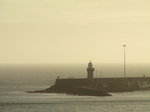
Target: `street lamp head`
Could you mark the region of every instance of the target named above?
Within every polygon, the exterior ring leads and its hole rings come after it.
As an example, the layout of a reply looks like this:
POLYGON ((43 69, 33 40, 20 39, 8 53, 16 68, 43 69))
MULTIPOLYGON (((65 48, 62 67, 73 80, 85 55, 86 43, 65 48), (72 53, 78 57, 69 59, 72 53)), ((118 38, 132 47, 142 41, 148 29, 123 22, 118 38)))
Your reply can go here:
POLYGON ((122 46, 126 47, 126 45, 124 45, 122 46))

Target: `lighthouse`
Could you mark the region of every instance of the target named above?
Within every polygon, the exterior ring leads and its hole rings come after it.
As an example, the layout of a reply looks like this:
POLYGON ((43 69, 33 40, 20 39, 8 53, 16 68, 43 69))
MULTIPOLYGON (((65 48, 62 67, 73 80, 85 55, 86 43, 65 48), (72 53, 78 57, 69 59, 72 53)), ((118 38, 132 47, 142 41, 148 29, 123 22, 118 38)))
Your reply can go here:
POLYGON ((95 69, 93 67, 91 62, 88 63, 87 72, 87 77, 88 79, 92 79, 93 77, 93 73, 95 69))

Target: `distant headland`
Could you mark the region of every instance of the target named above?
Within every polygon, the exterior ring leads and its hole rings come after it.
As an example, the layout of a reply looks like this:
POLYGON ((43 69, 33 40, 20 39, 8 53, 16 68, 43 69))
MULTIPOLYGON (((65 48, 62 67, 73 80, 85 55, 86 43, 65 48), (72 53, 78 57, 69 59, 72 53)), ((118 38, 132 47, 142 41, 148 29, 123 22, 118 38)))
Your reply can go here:
POLYGON ((150 89, 150 77, 144 77, 146 76, 140 77, 127 77, 109 78, 95 78, 93 77, 93 73, 95 69, 92 64, 91 62, 88 63, 87 72, 87 78, 68 79, 62 79, 58 76, 55 82, 55 84, 48 88, 43 90, 29 91, 26 92, 31 93, 64 93, 74 95, 78 95, 95 96, 110 96, 112 95, 108 93, 111 92, 124 92, 140 90, 146 90, 150 89))

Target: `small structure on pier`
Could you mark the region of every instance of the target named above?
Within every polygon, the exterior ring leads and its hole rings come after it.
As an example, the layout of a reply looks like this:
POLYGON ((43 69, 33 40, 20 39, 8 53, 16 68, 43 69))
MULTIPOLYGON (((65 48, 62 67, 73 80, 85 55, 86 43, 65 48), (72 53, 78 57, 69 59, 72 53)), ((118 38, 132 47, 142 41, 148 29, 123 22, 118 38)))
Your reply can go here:
POLYGON ((93 66, 91 62, 88 63, 87 74, 87 78, 89 79, 93 79, 93 73, 95 69, 94 67, 93 69, 93 66))

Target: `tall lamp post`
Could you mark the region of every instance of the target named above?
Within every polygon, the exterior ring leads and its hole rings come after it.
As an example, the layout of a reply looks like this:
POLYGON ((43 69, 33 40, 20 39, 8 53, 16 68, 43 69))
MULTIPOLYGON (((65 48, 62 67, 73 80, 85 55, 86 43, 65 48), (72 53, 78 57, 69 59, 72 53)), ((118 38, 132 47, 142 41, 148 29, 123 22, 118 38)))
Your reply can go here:
POLYGON ((124 79, 126 76, 126 50, 125 52, 126 48, 125 50, 126 45, 123 45, 124 49, 124 79))

